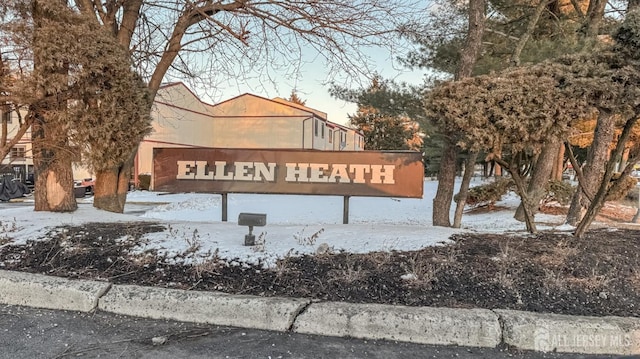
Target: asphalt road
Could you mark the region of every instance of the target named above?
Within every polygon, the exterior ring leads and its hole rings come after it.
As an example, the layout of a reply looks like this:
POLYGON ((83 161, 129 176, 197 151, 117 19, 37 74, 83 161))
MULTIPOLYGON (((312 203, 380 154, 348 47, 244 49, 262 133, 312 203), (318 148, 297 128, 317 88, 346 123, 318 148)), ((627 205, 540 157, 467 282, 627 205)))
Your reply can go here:
POLYGON ((179 322, 136 318, 102 313, 83 313, 0 305, 0 358, 149 358, 342 358, 378 358, 382 359, 419 358, 596 358, 596 356, 550 354, 510 351, 503 349, 487 349, 441 346, 433 346, 383 341, 371 341, 348 338, 337 338, 193 324, 179 322))

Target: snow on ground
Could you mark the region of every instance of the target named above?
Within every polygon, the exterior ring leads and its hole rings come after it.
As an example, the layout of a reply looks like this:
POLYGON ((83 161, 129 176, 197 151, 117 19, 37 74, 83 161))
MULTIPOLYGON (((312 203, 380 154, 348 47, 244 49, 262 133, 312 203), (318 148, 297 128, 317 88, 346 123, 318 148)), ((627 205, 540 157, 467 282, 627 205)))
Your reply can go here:
MULTIPOLYGON (((525 225, 513 219, 513 212, 519 201, 516 195, 505 196, 497 205, 507 207, 508 210, 464 214, 461 230, 431 226, 432 202, 438 182, 426 180, 424 188, 424 197, 419 199, 350 197, 349 224, 342 224, 343 197, 334 196, 228 194, 228 222, 221 222, 221 195, 192 193, 168 194, 144 191, 130 192, 123 215, 93 209, 90 198, 80 200, 79 209, 72 213, 34 212, 31 205, 9 203, 0 206, 0 240, 9 237, 15 239, 14 243, 43 238, 47 231, 55 226, 99 222, 157 221, 168 227, 165 232, 147 234, 144 250, 154 248, 171 256, 184 252, 194 244, 201 247, 190 260, 203 260, 214 254, 226 259, 270 265, 283 256, 317 252, 323 249, 361 253, 375 251, 410 250, 446 243, 452 234, 463 231, 497 232, 514 231, 524 232, 525 225), (263 213, 267 214, 267 225, 253 230, 260 245, 254 247, 244 246, 244 237, 248 232, 248 227, 236 224, 240 212, 263 213)), ((561 228, 563 216, 538 215, 535 220, 540 223, 540 229, 561 228)), ((471 185, 480 184, 479 179, 471 185)))

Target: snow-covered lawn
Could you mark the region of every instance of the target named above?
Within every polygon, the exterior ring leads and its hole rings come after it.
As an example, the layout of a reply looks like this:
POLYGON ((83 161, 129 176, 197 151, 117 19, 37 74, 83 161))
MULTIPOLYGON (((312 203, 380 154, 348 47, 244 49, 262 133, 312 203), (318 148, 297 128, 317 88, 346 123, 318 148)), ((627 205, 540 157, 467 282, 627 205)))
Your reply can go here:
MULTIPOLYGON (((89 222, 103 222, 156 221, 167 226, 167 231, 146 235, 145 249, 155 248, 170 255, 184 252, 195 244, 200 247, 193 259, 204 258, 214 253, 223 258, 252 262, 273 263, 277 258, 300 253, 314 253, 319 250, 345 251, 359 253, 376 251, 413 250, 446 242, 451 235, 460 231, 494 232, 519 231, 524 234, 524 224, 513 220, 513 211, 519 202, 516 196, 508 195, 497 205, 509 208, 505 210, 464 214, 461 230, 431 226, 432 202, 438 182, 426 180, 423 199, 377 198, 351 197, 348 224, 342 224, 343 197, 323 196, 228 194, 228 222, 221 222, 221 195, 188 193, 178 194, 166 194, 143 191, 136 191, 129 194, 124 214, 114 214, 93 209, 90 198, 80 200, 79 209, 73 213, 60 214, 45 212, 34 212, 33 207, 22 204, 6 204, 1 207, 0 243, 20 243, 44 237, 49 229, 62 225, 76 225, 89 222), (237 219, 240 212, 261 213, 267 214, 267 226, 255 227, 253 231, 260 245, 254 247, 244 246, 244 237, 248 232, 248 227, 237 225, 237 219), (12 241, 1 240, 11 237, 12 241)), ((562 228, 563 216, 539 215, 535 218, 542 229, 562 228)))

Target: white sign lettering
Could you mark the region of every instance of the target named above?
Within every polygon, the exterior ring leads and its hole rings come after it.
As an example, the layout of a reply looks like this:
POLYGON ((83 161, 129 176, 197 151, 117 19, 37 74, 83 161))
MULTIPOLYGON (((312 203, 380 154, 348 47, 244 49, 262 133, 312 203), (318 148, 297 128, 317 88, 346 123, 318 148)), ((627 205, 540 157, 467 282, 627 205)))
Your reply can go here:
MULTIPOLYGON (((324 183, 387 184, 391 185, 395 184, 394 175, 395 165, 344 164, 314 163, 285 163, 285 182, 324 183)), ((176 179, 183 180, 245 181, 262 182, 275 182, 278 169, 277 163, 247 162, 237 162, 229 163, 222 161, 215 161, 212 167, 206 161, 177 161, 178 171, 176 179)))
POLYGON ((177 161, 178 171, 176 179, 189 180, 227 180, 269 182, 275 181, 276 163, 246 162, 235 162, 233 166, 227 166, 227 163, 222 161, 215 161, 214 166, 210 166, 207 161, 177 161))

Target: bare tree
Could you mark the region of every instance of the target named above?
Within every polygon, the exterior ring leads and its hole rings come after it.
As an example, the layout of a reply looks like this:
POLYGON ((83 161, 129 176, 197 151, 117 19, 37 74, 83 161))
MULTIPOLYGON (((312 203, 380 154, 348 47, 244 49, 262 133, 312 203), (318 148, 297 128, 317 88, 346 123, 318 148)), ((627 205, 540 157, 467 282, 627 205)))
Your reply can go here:
MULTIPOLYGON (((346 0, 297 2, 281 0, 268 1, 234 0, 213 1, 207 0, 55 0, 58 4, 91 17, 126 49, 134 66, 147 84, 149 114, 156 93, 165 77, 189 79, 215 89, 215 84, 232 79, 243 81, 250 77, 249 73, 258 74, 260 80, 273 81, 274 72, 296 73, 305 61, 324 61, 331 74, 370 75, 368 58, 362 50, 367 47, 378 46, 395 47, 396 31, 400 24, 420 15, 419 1, 403 0, 351 1, 346 0)), ((56 111, 69 104, 70 99, 58 91, 56 95, 60 102, 49 101, 31 109, 40 111, 34 116, 33 137, 38 166, 45 177, 39 178, 41 195, 36 194, 36 209, 72 211, 75 207, 70 178, 70 159, 75 151, 65 139, 69 129, 53 120, 49 106, 59 106, 56 111), (50 193, 61 193, 55 197, 63 198, 60 206, 47 204, 50 193)), ((129 148, 129 155, 117 165, 97 171, 95 207, 122 213, 136 148, 129 148)), ((41 7, 52 3, 33 0, 10 0, 6 9, 14 9, 14 17, 27 23, 32 21, 36 28, 50 24, 47 11, 36 11, 41 7)), ((33 70, 47 70, 53 76, 64 76, 69 65, 66 61, 58 61, 55 69, 45 63, 34 48, 33 70)), ((86 41, 97 41, 88 36, 62 34, 54 43, 86 41)), ((54 95, 55 89, 40 87, 39 94, 45 98, 54 95)), ((66 51, 59 52, 52 57, 60 59, 66 51)), ((98 31, 89 25, 85 32, 98 31)))
MULTIPOLYGON (((256 69, 269 81, 273 71, 289 68, 293 71, 305 60, 304 53, 311 51, 325 61, 331 69, 354 74, 361 72, 367 73, 367 59, 362 51, 362 47, 384 45, 391 46, 400 21, 405 21, 419 13, 411 2, 402 0, 352 1, 348 0, 296 2, 282 0, 268 1, 252 1, 248 0, 222 1, 198 0, 194 1, 114 0, 77 0, 73 2, 80 11, 96 17, 118 40, 121 45, 129 49, 137 69, 148 82, 148 88, 152 100, 163 80, 168 76, 203 80, 210 87, 217 82, 234 78, 247 79, 246 73, 256 69)), ((128 160, 97 176, 95 206, 111 210, 118 208, 111 203, 114 198, 125 199, 135 150, 128 160)))

